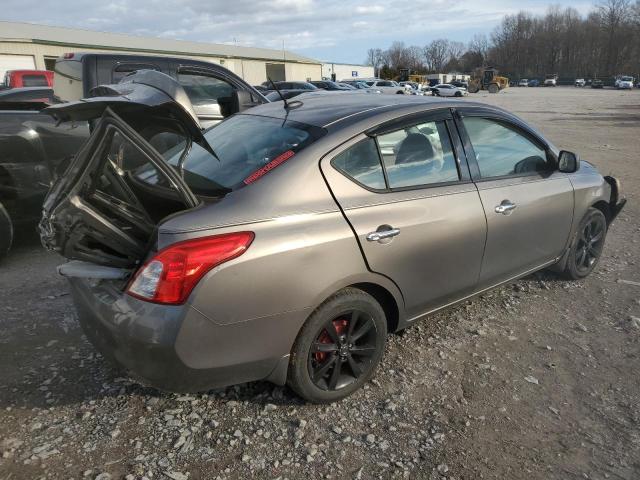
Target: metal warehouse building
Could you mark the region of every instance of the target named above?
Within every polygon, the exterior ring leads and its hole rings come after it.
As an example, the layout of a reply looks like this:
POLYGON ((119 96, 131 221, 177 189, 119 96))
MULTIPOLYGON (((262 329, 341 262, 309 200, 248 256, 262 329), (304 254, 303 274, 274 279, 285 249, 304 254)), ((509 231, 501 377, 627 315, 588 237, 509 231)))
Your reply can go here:
POLYGON ((338 63, 330 63, 326 62, 322 64, 322 77, 328 79, 338 81, 350 79, 354 80, 362 78, 372 78, 375 76, 374 69, 372 66, 338 63))
POLYGON ((236 73, 252 84, 258 84, 266 81, 268 75, 274 80, 316 80, 322 77, 322 63, 288 51, 221 44, 216 44, 127 35, 31 24, 0 21, 0 80, 4 77, 5 71, 11 69, 53 69, 55 58, 69 52, 106 52, 153 55, 166 55, 196 59, 220 64, 236 73))

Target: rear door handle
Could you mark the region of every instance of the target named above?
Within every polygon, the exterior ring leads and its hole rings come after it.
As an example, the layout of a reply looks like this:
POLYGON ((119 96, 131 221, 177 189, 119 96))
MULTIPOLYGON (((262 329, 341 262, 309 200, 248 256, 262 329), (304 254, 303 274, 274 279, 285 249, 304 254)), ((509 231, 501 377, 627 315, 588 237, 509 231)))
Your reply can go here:
POLYGON ((380 227, 377 231, 367 234, 366 239, 371 242, 379 241, 384 239, 391 238, 400 234, 400 229, 395 228, 385 229, 381 230, 380 227))
POLYGON ((517 205, 508 200, 503 200, 500 205, 496 206, 495 208, 495 212, 501 214, 506 215, 510 214, 512 210, 514 210, 517 206, 517 205))

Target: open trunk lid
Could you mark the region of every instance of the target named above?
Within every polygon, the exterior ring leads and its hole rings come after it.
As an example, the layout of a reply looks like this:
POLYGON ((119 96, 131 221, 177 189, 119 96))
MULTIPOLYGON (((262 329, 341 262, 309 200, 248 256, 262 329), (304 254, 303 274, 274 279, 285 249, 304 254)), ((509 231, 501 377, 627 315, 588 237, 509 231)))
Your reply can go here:
POLYGON ((188 99, 179 84, 169 77, 158 72, 146 71, 129 76, 128 82, 110 86, 98 87, 96 91, 100 96, 49 108, 44 111, 60 121, 99 119, 89 139, 75 157, 66 171, 52 186, 45 200, 39 229, 43 245, 70 259, 117 268, 133 268, 142 261, 152 246, 155 229, 160 220, 172 214, 198 206, 200 202, 187 186, 177 171, 166 162, 171 158, 185 155, 191 142, 196 142, 210 151, 188 99), (160 150, 152 145, 152 141, 161 142, 165 147, 160 150), (150 138, 149 129, 156 134, 150 138))

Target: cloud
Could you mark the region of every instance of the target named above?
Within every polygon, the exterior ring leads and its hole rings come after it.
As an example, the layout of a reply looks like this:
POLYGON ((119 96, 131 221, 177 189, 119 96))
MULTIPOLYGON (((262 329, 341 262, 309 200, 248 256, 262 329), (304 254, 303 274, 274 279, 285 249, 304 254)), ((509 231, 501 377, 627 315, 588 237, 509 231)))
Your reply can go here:
POLYGON ((384 7, 379 5, 363 5, 365 6, 360 6, 356 7, 356 12, 362 14, 368 14, 375 13, 373 14, 383 13, 384 11, 384 7))
MULTIPOLYGON (((359 62, 364 60, 367 48, 374 47, 386 48, 393 40, 400 40, 408 44, 424 45, 434 38, 444 37, 465 42, 475 32, 488 33, 504 15, 524 8, 539 14, 548 7, 540 0, 522 0, 516 4, 509 0, 459 0, 454 2, 441 0, 388 0, 380 5, 367 0, 110 0, 104 3, 95 2, 89 9, 86 0, 4 0, 0 20, 22 21, 177 39, 281 49, 283 41, 286 49, 324 60, 359 62)), ((584 13, 589 7, 587 3, 576 5, 575 0, 561 0, 567 5, 575 6, 584 13)))

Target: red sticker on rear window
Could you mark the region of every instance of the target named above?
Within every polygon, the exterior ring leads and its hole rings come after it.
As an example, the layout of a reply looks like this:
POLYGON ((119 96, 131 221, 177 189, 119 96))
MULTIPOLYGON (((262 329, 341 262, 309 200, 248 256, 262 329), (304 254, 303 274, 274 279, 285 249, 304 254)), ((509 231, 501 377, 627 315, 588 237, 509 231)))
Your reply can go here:
POLYGON ((279 165, 294 156, 294 152, 292 150, 288 150, 277 157, 258 170, 254 172, 249 176, 242 181, 247 185, 255 181, 279 165))

